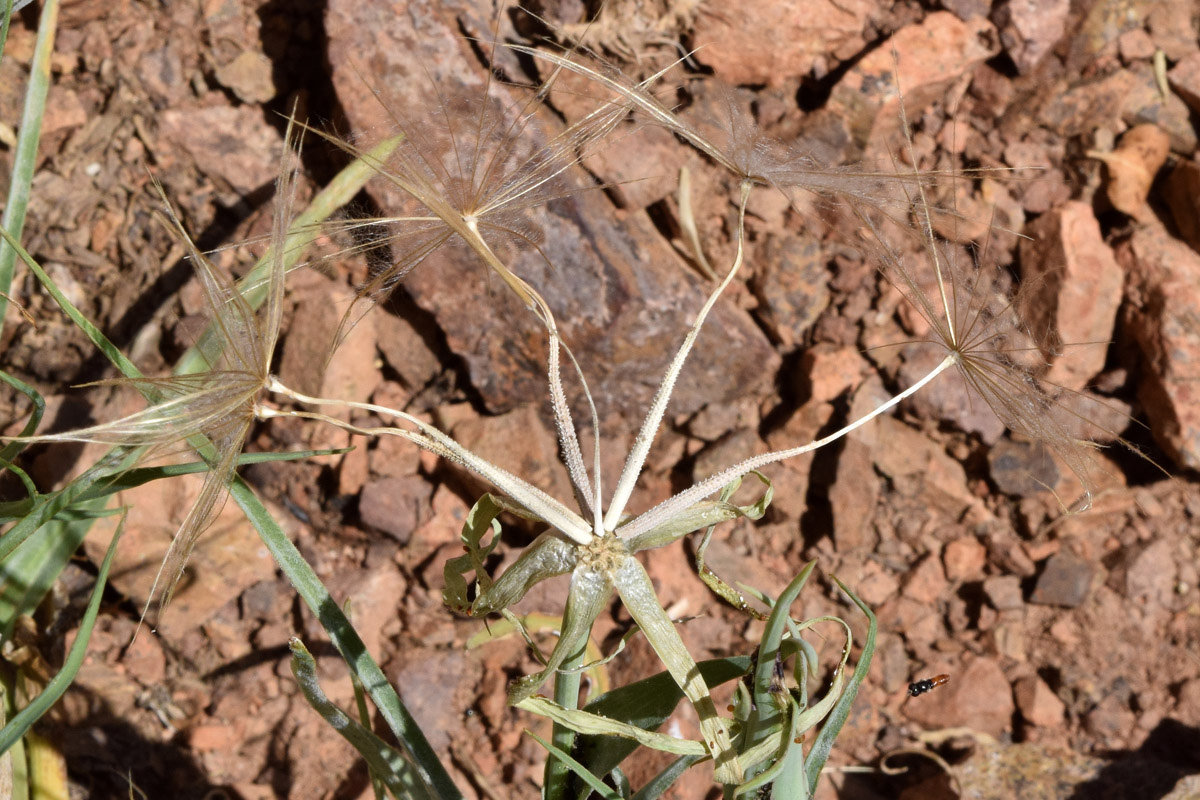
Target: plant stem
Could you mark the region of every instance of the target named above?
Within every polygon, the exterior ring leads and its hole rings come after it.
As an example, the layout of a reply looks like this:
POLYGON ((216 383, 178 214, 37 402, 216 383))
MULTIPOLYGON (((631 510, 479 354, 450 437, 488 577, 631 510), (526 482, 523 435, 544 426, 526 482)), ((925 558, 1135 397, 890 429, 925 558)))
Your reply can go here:
MULTIPOLYGON (((554 689, 554 702, 567 709, 574 710, 578 708, 579 692, 583 673, 578 668, 583 664, 586 657, 587 644, 590 639, 590 635, 585 638, 578 651, 567 658, 555 674, 554 689)), ((567 765, 552 754, 547 757, 544 771, 543 792, 543 800, 558 800, 565 796, 571 773, 567 765)), ((556 747, 566 753, 571 753, 574 745, 575 732, 557 721, 553 727, 551 741, 556 747)))

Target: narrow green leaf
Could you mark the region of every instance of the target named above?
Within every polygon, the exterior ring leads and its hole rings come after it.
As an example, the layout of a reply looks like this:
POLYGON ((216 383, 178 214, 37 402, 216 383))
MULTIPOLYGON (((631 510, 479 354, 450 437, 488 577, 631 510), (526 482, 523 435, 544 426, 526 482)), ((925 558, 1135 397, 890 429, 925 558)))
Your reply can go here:
POLYGON ((13 0, 4 0, 4 10, 2 22, 0 22, 0 60, 2 60, 3 53, 12 16, 15 11, 13 0))
MULTIPOLYGON (((29 418, 19 436, 24 437, 32 435, 37 429, 44 414, 45 404, 40 394, 32 387, 0 369, 0 379, 29 398, 32 405, 29 418)), ((0 452, 0 462, 11 462, 25 447, 27 443, 14 441, 5 446, 0 452)))
MULTIPOLYGON (((351 670, 350 676, 356 709, 360 724, 369 730, 372 728, 371 715, 367 704, 365 691, 362 683, 357 674, 351 670)), ((377 800, 384 800, 385 787, 383 779, 372 771, 371 776, 372 787, 377 800)), ((349 618, 353 617, 351 601, 348 597, 343 606, 343 613, 349 618)))
MULTIPOLYGON (((0 563, 0 642, 9 640, 17 617, 24 614, 31 614, 38 606, 73 555, 91 527, 93 520, 87 517, 70 521, 54 519, 41 527, 27 544, 0 563)), ((101 512, 106 501, 102 499, 73 505, 72 509, 95 513, 101 512)))
POLYGON ((289 580, 324 628, 352 671, 356 673, 387 723, 439 800, 453 800, 462 796, 455 786, 418 726, 375 661, 367 651, 360 637, 310 566, 241 477, 236 477, 230 487, 230 494, 242 509, 289 580))
MULTIPOLYGON (((104 497, 142 485, 151 481, 208 471, 209 467, 206 462, 200 461, 183 464, 133 468, 96 482, 87 490, 73 495, 72 503, 80 503, 104 497)), ((301 460, 320 456, 344 454, 353 448, 272 453, 242 453, 237 460, 237 466, 268 462, 301 460)), ((0 503, 0 523, 23 518, 34 508, 35 499, 0 503)))
POLYGON ((571 771, 582 779, 594 791, 607 800, 623 800, 618 794, 571 756, 557 747, 539 737, 529 730, 525 732, 540 744, 553 756, 565 763, 571 771))
MULTIPOLYGON (((737 787, 733 793, 735 797, 754 791, 775 781, 782 773, 786 758, 795 751, 800 751, 802 759, 802 748, 799 738, 798 720, 801 712, 794 699, 789 694, 787 713, 788 724, 786 736, 781 736, 778 747, 779 751, 770 766, 760 772, 754 777, 737 787)), ((803 794, 781 792, 778 786, 773 787, 772 795, 779 791, 778 796, 794 800, 802 800, 803 794)), ((751 773, 751 764, 746 764, 746 772, 751 773)))
MULTIPOLYGON (((41 266, 22 246, 17 239, 6 229, 0 226, 0 236, 3 240, 0 249, 4 249, 5 244, 19 256, 63 311, 88 337, 92 342, 121 372, 125 377, 140 378, 142 374, 99 329, 78 310, 41 266)), ((3 286, 3 273, 0 271, 0 286, 3 286)))
POLYGON ((106 479, 139 456, 137 451, 127 448, 115 448, 109 455, 90 468, 59 492, 40 495, 34 502, 28 513, 15 525, 0 535, 0 563, 5 559, 34 533, 37 529, 60 513, 68 509, 98 482, 106 479))
MULTIPOLYGON (((578 705, 582 676, 580 668, 586 660, 586 650, 590 637, 590 631, 577 651, 566 658, 554 676, 554 705, 569 713, 579 714, 578 705)), ((567 765, 550 754, 544 767, 543 792, 547 798, 564 798, 569 776, 567 765)), ((574 725, 568 724, 565 720, 551 717, 554 721, 551 740, 556 748, 565 752, 572 752, 577 730, 574 725)), ((541 698, 529 698, 531 702, 541 698)))
POLYGON ((83 663, 90 638, 96 619, 109 572, 123 528, 123 521, 118 526, 99 569, 94 589, 82 620, 75 640, 65 660, 63 667, 32 702, 13 717, 0 732, 0 754, 4 753, 23 737, 27 730, 56 703, 69 686, 83 663))
MULTIPOLYGON (((753 707, 745 727, 744 739, 740 749, 747 750, 767 737, 782 724, 782 714, 772 697, 771 689, 782 637, 787 628, 790 608, 804 586, 815 567, 816 561, 810 561, 788 585, 775 602, 764 629, 758 652, 756 669, 752 683, 753 707)), ((752 768, 748 778, 756 773, 752 768)))
POLYGON ((852 592, 835 576, 830 576, 837 584, 868 618, 868 631, 855 670, 844 691, 816 738, 808 754, 806 768, 810 794, 815 793, 820 775, 837 736, 849 715, 858 690, 869 670, 873 654, 877 629, 877 620, 869 607, 852 592))
MULTIPOLYGON (((40 19, 16 147, 9 191, 0 227, 6 235, 5 240, 20 238, 23 231, 33 175, 37 161, 37 154, 46 99, 50 84, 50 64, 56 34, 59 5, 59 0, 45 0, 40 19)), ((7 295, 11 289, 16 253, 0 241, 0 329, 2 329, 8 303, 7 295)), ((5 17, 3 35, 7 36, 8 24, 11 14, 11 4, 5 17)))
POLYGON ((436 800, 436 795, 432 794, 417 771, 401 755, 368 729, 351 718, 327 698, 320 686, 314 659, 298 638, 292 638, 288 644, 292 653, 291 668, 296 681, 310 706, 340 735, 357 750, 367 763, 371 774, 380 778, 394 796, 403 800, 426 798, 436 800))

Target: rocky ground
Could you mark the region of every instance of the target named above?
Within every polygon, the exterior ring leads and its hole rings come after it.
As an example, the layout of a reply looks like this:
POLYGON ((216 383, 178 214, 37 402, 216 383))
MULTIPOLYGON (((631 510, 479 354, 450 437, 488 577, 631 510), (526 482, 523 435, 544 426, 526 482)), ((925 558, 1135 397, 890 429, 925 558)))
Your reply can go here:
MULTIPOLYGON (((1194 478, 1200 463, 1200 165, 1196 158, 1200 89, 1197 7, 1188 2, 778 0, 757 4, 753 16, 685 0, 610 0, 589 28, 582 2, 533 5, 566 45, 581 41, 639 79, 696 50, 663 79, 670 101, 700 118, 730 102, 820 164, 915 165, 955 173, 931 202, 961 212, 935 221, 948 238, 1005 281, 1035 287, 1020 300, 1053 382, 1092 400, 1077 412, 1110 432, 1091 458, 1092 509, 1064 514, 1083 489, 1070 463, 1006 427, 951 375, 834 447, 772 469, 776 500, 764 520, 719 528, 707 557, 723 576, 776 594, 808 559, 857 590, 879 615, 877 658, 835 752, 835 764, 869 771, 830 770, 826 797, 1193 797, 1200 768, 1200 498, 1194 478), (908 682, 944 672, 950 682, 921 698, 906 697, 908 682), (888 759, 910 772, 886 776, 880 758, 899 750, 937 753, 888 759), (902 90, 912 148, 907 147, 894 78, 902 90)), ((205 250, 249 240, 267 233, 285 112, 296 106, 311 123, 369 144, 392 132, 388 109, 437 129, 438 97, 479 96, 489 60, 511 82, 542 80, 546 65, 487 48, 497 11, 485 2, 170 2, 76 0, 64 4, 25 244, 76 302, 149 374, 165 372, 203 327, 203 304, 180 245, 155 218, 157 178, 205 250)), ((44 727, 64 751, 78 798, 128 797, 128 780, 151 797, 348 798, 371 795, 364 765, 300 698, 288 668, 287 638, 299 634, 318 657, 327 692, 350 703, 348 672, 232 503, 198 546, 185 582, 153 634, 130 640, 158 563, 199 485, 179 479, 123 494, 132 511, 104 613, 77 683, 44 727)), ((925 373, 943 354, 918 342, 929 330, 879 274, 845 209, 757 193, 747 213, 747 267, 718 306, 682 381, 631 508, 642 509, 745 455, 800 443, 851 419, 925 373)), ((256 465, 244 471, 339 600, 350 598, 362 636, 471 797, 535 797, 543 755, 522 730, 547 726, 504 706, 504 686, 535 663, 514 637, 465 650, 481 623, 452 616, 441 604, 442 563, 460 553, 459 528, 483 486, 465 473, 388 439, 324 460, 256 465)), ((431 256, 384 305, 364 317, 322 372, 340 317, 371 266, 364 255, 333 257, 291 277, 278 371, 293 388, 406 408, 559 497, 569 498, 542 381, 546 344, 535 322, 462 251, 431 256)), ((518 271, 545 294, 583 366, 600 411, 606 475, 615 476, 663 368, 708 290, 683 224, 678 173, 687 167, 699 244, 718 272, 733 260, 731 180, 704 157, 659 129, 631 124, 615 143, 587 158, 577 184, 611 184, 530 213, 553 269, 530 251, 514 255, 518 271)), ((0 342, 5 369, 39 386, 59 429, 133 409, 124 394, 68 387, 109 376, 103 361, 21 271, 13 291, 37 325, 9 317, 0 342)), ((696 576, 688 543, 651 552, 646 565, 673 616, 699 615, 680 630, 697 658, 749 651, 762 626, 717 603, 696 576)), ((37 20, 33 7, 15 20, 0 69, 0 197, 5 195, 37 20)), ((107 541, 99 525, 57 591, 65 626, 75 619, 107 541)), ((345 445, 349 438, 283 419, 253 431, 253 451, 345 445)), ((47 488, 81 468, 91 449, 40 448, 30 472, 47 488)), ((581 86, 564 81, 530 125, 543 136, 579 115, 581 86)), ((346 162, 338 150, 309 139, 301 191, 308 197, 346 162)), ((658 671, 652 652, 638 639, 608 666, 615 685, 658 671)), ((796 610, 857 620, 823 576, 810 584, 796 610)), ((503 38, 539 42, 549 29, 518 10, 499 15, 503 38)), ((380 181, 356 199, 356 214, 385 213, 399 201, 380 181)), ((616 605, 597 622, 596 639, 609 650, 631 622, 616 605)), ((520 607, 529 612, 560 609, 566 586, 543 583, 520 607)), ((253 247, 220 249, 214 261, 238 274, 253 261, 253 247)), ((696 769, 672 797, 704 797, 710 776, 696 769)), ((635 787, 664 762, 647 755, 630 771, 635 787)), ((508 544, 526 544, 534 531, 513 524, 508 544)))

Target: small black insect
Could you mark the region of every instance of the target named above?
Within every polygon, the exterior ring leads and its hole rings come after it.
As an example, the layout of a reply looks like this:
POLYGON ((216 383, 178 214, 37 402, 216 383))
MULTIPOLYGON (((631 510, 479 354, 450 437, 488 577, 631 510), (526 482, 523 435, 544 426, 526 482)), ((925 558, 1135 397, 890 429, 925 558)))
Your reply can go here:
POLYGON ((940 674, 931 678, 923 679, 909 684, 908 693, 910 697, 916 697, 932 690, 935 688, 944 684, 948 681, 950 676, 946 674, 940 674))

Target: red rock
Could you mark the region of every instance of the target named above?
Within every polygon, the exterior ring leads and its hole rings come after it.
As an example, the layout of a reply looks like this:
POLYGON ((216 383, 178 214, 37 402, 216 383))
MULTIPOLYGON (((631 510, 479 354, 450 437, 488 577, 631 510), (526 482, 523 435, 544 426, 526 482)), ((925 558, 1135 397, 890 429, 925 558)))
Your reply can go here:
POLYGON ((42 121, 42 135, 47 135, 54 132, 82 126, 88 121, 88 114, 77 94, 64 86, 59 85, 52 91, 48 93, 42 121))
POLYGON ((828 494, 833 516, 833 540, 838 552, 849 552, 860 548, 873 549, 879 539, 872 525, 880 490, 879 480, 874 471, 871 448, 856 438, 848 437, 838 459, 836 479, 828 494))
POLYGON ((188 740, 190 747, 198 753, 231 749, 236 743, 236 732, 233 726, 221 724, 203 724, 194 727, 189 731, 188 740))
POLYGON ((1108 353, 1104 344, 1070 348, 1065 356, 1056 356, 1053 351, 1059 342, 1067 344, 1104 343, 1112 338, 1117 311, 1121 301, 1124 274, 1104 240, 1090 204, 1073 201, 1038 218, 1027 230, 1032 239, 1021 241, 1020 252, 1022 278, 1035 289, 1025 297, 1023 312, 1033 331, 1042 332, 1040 345, 1053 361, 1045 380, 1073 390, 1081 389, 1103 369, 1108 353))
POLYGON ((1031 603, 1042 605, 1052 605, 1072 608, 1080 606, 1087 598, 1095 571, 1090 563, 1067 550, 1063 550, 1049 559, 1038 578, 1030 598, 1031 603))
POLYGON ((240 53, 231 61, 216 68, 214 75, 218 82, 232 90, 242 102, 252 104, 266 103, 275 97, 277 90, 273 80, 274 65, 266 55, 258 51, 247 50, 240 53))
POLYGON ((1197 51, 1198 45, 1195 30, 1195 10, 1189 3, 1156 3, 1147 11, 1146 18, 1151 36, 1157 47, 1163 50, 1167 58, 1172 62, 1180 62, 1197 51))
POLYGON ((1013 692, 1018 708, 1023 718, 1030 724, 1041 727, 1059 727, 1064 724, 1065 704, 1059 699, 1045 682, 1035 675, 1019 679, 1014 685, 1013 692))
MULTIPOLYGON (((353 329, 334 355, 330 356, 345 305, 351 298, 349 290, 314 272, 303 272, 290 282, 289 295, 295 303, 293 322, 284 341, 278 371, 281 381, 290 388, 305 394, 363 402, 369 399, 382 377, 375 363, 377 355, 376 346, 375 315, 368 315, 353 329)), ((344 419, 350 419, 346 409, 326 408, 321 412, 344 419)))
POLYGON ((1030 497, 1054 488, 1060 479, 1060 474, 1050 450, 1042 444, 1004 438, 988 451, 989 474, 1000 491, 1011 496, 1030 497))
POLYGON ((435 749, 446 753, 454 730, 447 726, 445 716, 446 706, 461 707, 470 706, 471 700, 457 695, 469 693, 472 700, 481 675, 481 664, 460 648, 409 647, 399 649, 397 656, 389 667, 388 675, 403 701, 435 749))
POLYGON ((709 403, 687 421, 687 433, 706 442, 714 442, 735 429, 752 427, 758 424, 757 409, 752 402, 744 401, 736 403, 709 403))
MULTIPOLYGON (((990 516, 978 498, 970 492, 962 465, 946 453, 943 447, 894 417, 885 417, 873 421, 866 427, 871 430, 864 434, 877 437, 873 453, 875 467, 891 480, 893 488, 897 493, 917 498, 932 512, 937 512, 953 520, 980 521, 990 516)), ((860 410, 856 406, 852 413, 860 410)))
POLYGON ((403 566, 410 566, 422 562, 435 550, 444 545, 456 544, 461 555, 461 531, 470 508, 454 491, 444 484, 440 484, 435 491, 431 503, 432 516, 416 531, 406 550, 397 550, 397 561, 403 566))
POLYGON ((699 50, 693 57, 712 68, 718 78, 730 84, 764 84, 777 87, 790 79, 805 77, 817 66, 825 73, 840 60, 847 58, 863 48, 863 29, 875 6, 864 0, 853 0, 845 3, 832 0, 774 0, 756 5, 753 13, 714 14, 702 13, 697 17, 691 45, 699 50))
POLYGON ((1102 78, 1080 82, 1068 88, 1052 103, 1042 104, 1037 113, 1040 123, 1063 137, 1092 136, 1099 127, 1115 133, 1121 129, 1114 124, 1119 120, 1127 126, 1148 122, 1156 124, 1168 133, 1173 152, 1192 153, 1197 145, 1196 131, 1191 127, 1189 109, 1183 100, 1173 94, 1164 100, 1158 88, 1153 69, 1149 63, 1137 62, 1126 69, 1118 70, 1102 78))
POLYGON ((986 562, 987 551, 985 546, 973 536, 965 536, 949 542, 943 550, 942 559, 947 579, 954 582, 973 582, 981 579, 986 562))
POLYGON ((948 584, 940 559, 933 555, 928 555, 918 565, 909 572, 904 582, 903 595, 908 598, 924 603, 932 607, 936 607, 937 602, 944 598, 948 584))
POLYGON ((866 360, 860 355, 858 349, 849 347, 838 347, 824 342, 804 350, 801 360, 801 368, 808 380, 809 395, 811 399, 820 402, 828 402, 834 400, 859 383, 868 367, 866 360))
POLYGON ((369 456, 366 442, 359 440, 353 450, 342 455, 338 468, 338 494, 344 496, 358 494, 366 482, 369 476, 369 456))
POLYGON ((1002 669, 995 660, 977 656, 961 669, 950 672, 950 679, 947 684, 925 695, 906 699, 903 709, 907 717, 928 727, 939 729, 961 726, 997 736, 1010 729, 1015 708, 1011 689, 1002 669))
POLYGON ((1178 62, 1168 73, 1168 80, 1172 89, 1181 97, 1195 113, 1200 113, 1200 52, 1194 52, 1178 62))
POLYGON ((1168 539, 1161 539, 1153 542, 1126 560, 1125 565, 1125 594, 1130 601, 1140 604, 1154 603, 1166 608, 1171 608, 1175 587, 1177 570, 1176 547, 1168 539))
POLYGON ((1127 63, 1137 60, 1144 60, 1152 58, 1156 49, 1154 41, 1143 28, 1136 28, 1121 34, 1118 38, 1118 45, 1122 60, 1127 63))
POLYGON ((402 544, 407 543, 416 529, 430 516, 429 504, 433 493, 432 487, 420 476, 404 477, 389 477, 374 479, 364 487, 359 500, 359 513, 363 523, 392 537, 402 544))
MULTIPOLYGON (((996 624, 987 631, 984 640, 988 652, 998 657, 1019 663, 1025 663, 1028 659, 1028 642, 1025 625, 1021 622, 1006 622, 996 624)), ((983 620, 994 613, 991 609, 985 607, 980 610, 980 626, 983 627, 983 620)))
MULTIPOLYGON (((269 552, 236 503, 224 502, 209 529, 200 537, 189 560, 185 575, 171 603, 156 622, 156 627, 169 635, 191 629, 205 622, 248 587, 260 581, 274 579, 276 565, 269 552)), ((154 481, 120 493, 120 501, 129 507, 124 533, 114 561, 109 583, 139 609, 145 607, 160 566, 181 523, 198 496, 205 475, 195 474, 162 481, 154 481)), ((112 520, 102 520, 84 541, 84 552, 97 563, 104 557, 113 529, 112 520)), ((160 583, 154 600, 159 600, 164 587, 160 583)), ((274 514, 276 520, 285 521, 290 515, 274 514)))
MULTIPOLYGON (((755 431, 743 429, 728 434, 698 453, 693 464, 693 480, 698 482, 741 460, 766 451, 766 447, 755 431)), ((753 484, 757 485, 757 481, 743 481, 743 486, 753 484)), ((739 490, 738 499, 744 496, 739 490)))
POLYGON ((894 596, 899 588, 899 583, 889 570, 885 570, 876 560, 868 559, 863 566, 861 573, 853 582, 853 587, 857 595, 871 607, 878 608, 894 596))
POLYGON ((585 160, 586 167, 608 187, 607 191, 620 208, 632 210, 643 209, 673 194, 678 190, 680 170, 691 154, 680 146, 674 135, 665 129, 654 126, 639 126, 628 131, 617 133, 612 145, 599 149, 585 160))
POLYGON ((982 525, 977 530, 978 534, 982 535, 988 550, 990 562, 999 567, 1002 572, 1014 574, 1023 577, 1029 577, 1035 574, 1037 569, 1023 547, 1022 542, 1009 525, 998 524, 982 525))
POLYGON ((826 260, 818 240, 794 235, 770 236, 757 251, 755 257, 761 268, 752 281, 751 287, 760 303, 757 314, 784 349, 791 349, 802 343, 804 336, 828 306, 830 298, 828 286, 829 274, 825 266, 826 260))
POLYGON ((1195 380, 1200 373, 1200 328, 1193 321, 1200 318, 1200 255, 1159 228, 1138 228, 1119 254, 1130 275, 1130 329, 1143 357, 1139 394, 1155 438, 1176 462, 1191 469, 1200 469, 1200 384, 1195 380))
POLYGON ((1121 747, 1127 740, 1136 725, 1136 716, 1125 701, 1116 695, 1108 695, 1084 717, 1084 727, 1087 732, 1112 747, 1121 747))
MULTIPOLYGON (((782 469, 777 469, 770 474, 775 483, 775 495, 772 505, 773 513, 781 513, 786 519, 799 520, 807 508, 807 496, 811 466, 815 455, 810 453, 783 462, 782 469)), ((833 410, 828 403, 806 403, 781 426, 767 434, 767 444, 773 450, 780 450, 805 444, 813 440, 822 426, 828 422, 833 410)))
POLYGON ((378 347, 388 365, 398 373, 406 388, 413 393, 425 387, 442 371, 441 359, 431 346, 438 334, 436 326, 417 309, 399 300, 400 311, 392 314, 390 309, 378 309, 369 315, 373 320, 377 331, 378 347))
POLYGON ((994 17, 1005 49, 1021 73, 1031 73, 1038 64, 1063 36, 1070 7, 1070 0, 1009 0, 995 8, 994 17))
POLYGON ((369 453, 370 472, 376 475, 386 477, 399 477, 417 474, 420 464, 420 455, 423 451, 410 441, 394 436, 383 436, 378 438, 374 446, 369 453))
POLYGON ((944 633, 941 617, 927 604, 902 596, 897 596, 888 601, 876 611, 880 631, 887 631, 903 635, 910 646, 926 647, 944 633))
POLYGON ((1200 718, 1200 678, 1194 678, 1185 682, 1180 686, 1175 709, 1177 718, 1182 719, 1193 719, 1200 718))
POLYGON ((150 687, 161 685, 166 677, 166 659, 162 643, 158 637, 151 635, 135 637, 122 655, 121 662, 133 677, 145 686, 150 687))
POLYGON ((383 642, 389 626, 400 624, 398 614, 408 583, 396 567, 386 562, 378 568, 366 571, 348 594, 351 601, 351 617, 355 628, 359 631, 368 652, 378 659, 382 659, 383 642))
POLYGON ((960 76, 969 72, 996 52, 994 29, 986 19, 976 18, 964 22, 948 12, 933 12, 921 22, 906 26, 895 33, 890 40, 871 50, 845 74, 834 88, 830 98, 829 108, 847 115, 849 131, 860 148, 866 148, 869 142, 884 142, 899 130, 899 106, 895 88, 898 81, 910 119, 919 116, 927 105, 937 99, 948 85, 960 76), (901 53, 899 65, 893 59, 893 50, 901 53))
POLYGON ((199 169, 211 177, 224 181, 242 197, 271 185, 275 179, 282 142, 279 131, 264 122, 260 109, 249 106, 232 107, 223 105, 199 108, 170 108, 156 115, 160 136, 183 148, 195 161, 199 169))
MULTIPOLYGON (((512 270, 545 295, 564 336, 587 373, 603 419, 614 411, 640 421, 677 346, 711 288, 689 268, 643 213, 618 216, 610 201, 600 193, 586 191, 522 213, 521 229, 540 234, 540 249, 513 246, 502 256, 512 270)), ((448 135, 432 128, 440 97, 479 100, 486 81, 453 9, 427 0, 412 0, 394 7, 335 0, 328 4, 325 19, 333 84, 349 124, 358 130, 386 130, 393 126, 387 108, 400 109, 432 138, 448 135), (382 104, 361 78, 365 70, 382 93, 382 104), (415 17, 422 21, 418 31, 410 23, 415 17)), ((499 281, 490 281, 478 259, 464 248, 449 247, 432 254, 406 277, 405 289, 445 333, 447 345, 464 359, 471 382, 490 412, 504 412, 528 403, 545 403, 546 336, 543 327, 499 281)), ((673 399, 672 413, 690 414, 709 401, 727 402, 754 393, 778 369, 779 357, 749 315, 727 297, 714 306, 707 328, 721 347, 707 346, 703 336, 682 373, 673 399)), ((526 142, 550 140, 560 123, 546 112, 529 119, 521 134, 526 142)), ((382 182, 369 189, 383 210, 405 208, 404 194, 396 187, 382 182)), ((525 106, 508 87, 491 84, 499 108, 516 113, 525 106)), ((564 189, 579 192, 590 184, 582 175, 563 173, 564 189)), ((472 115, 457 118, 459 137, 469 137, 472 115)), ((507 118, 498 130, 511 129, 507 118)))
POLYGON ((1022 608, 1024 604, 1023 594, 1020 578, 1012 575, 994 576, 984 579, 983 586, 984 592, 992 606, 999 611, 1013 610, 1022 608))

